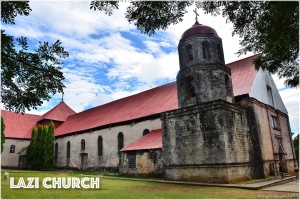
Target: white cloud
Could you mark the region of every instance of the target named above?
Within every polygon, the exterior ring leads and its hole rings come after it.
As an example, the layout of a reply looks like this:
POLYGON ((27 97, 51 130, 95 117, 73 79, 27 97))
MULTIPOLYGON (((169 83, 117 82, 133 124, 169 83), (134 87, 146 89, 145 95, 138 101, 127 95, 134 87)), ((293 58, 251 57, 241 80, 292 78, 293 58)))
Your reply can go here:
POLYGON ((281 97, 288 111, 290 123, 291 124, 292 132, 297 133, 299 133, 299 124, 300 120, 299 115, 300 117, 299 108, 299 103, 300 93, 299 89, 286 87, 284 84, 284 79, 278 79, 280 78, 276 75, 272 75, 274 81, 279 91, 281 97))
MULTIPOLYGON (((192 9, 195 7, 190 7, 182 22, 171 26, 165 31, 158 31, 156 35, 150 37, 140 34, 133 25, 128 23, 124 14, 129 3, 121 2, 120 9, 115 11, 112 16, 107 16, 103 12, 90 10, 90 1, 29 1, 32 11, 29 16, 18 16, 15 26, 3 26, 8 33, 17 36, 26 36, 35 41, 46 41, 53 42, 58 39, 62 40, 62 44, 70 54, 64 65, 63 70, 65 77, 65 102, 78 112, 90 107, 95 106, 149 89, 166 82, 175 80, 179 65, 177 46, 182 33, 193 25, 195 21, 192 9), (145 48, 135 43, 139 41, 145 48), (123 33, 132 36, 127 38, 123 33)), ((235 54, 239 48, 239 36, 232 37, 233 26, 220 16, 213 17, 205 14, 200 10, 199 22, 214 28, 222 39, 226 64, 251 55, 252 53, 239 57, 235 54)), ((290 114, 291 125, 295 129, 299 128, 299 93, 295 89, 279 90, 283 100, 290 114)), ((61 100, 61 94, 56 94, 50 102, 44 102, 43 106, 37 111, 31 111, 31 113, 43 113, 51 108, 61 100)), ((275 76, 275 82, 280 89, 285 87, 275 76)))

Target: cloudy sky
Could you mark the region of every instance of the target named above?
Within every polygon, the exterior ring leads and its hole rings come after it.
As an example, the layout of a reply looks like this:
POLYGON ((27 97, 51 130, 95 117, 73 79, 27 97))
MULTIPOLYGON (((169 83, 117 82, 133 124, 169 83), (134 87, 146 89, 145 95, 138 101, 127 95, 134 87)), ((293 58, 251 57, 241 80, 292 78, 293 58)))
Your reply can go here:
MULTIPOLYGON (((32 49, 37 47, 39 41, 47 41, 53 44, 57 39, 62 40, 62 44, 69 53, 70 57, 64 60, 63 71, 65 78, 64 101, 73 109, 78 112, 124 97, 161 85, 174 81, 179 68, 177 45, 182 33, 194 24, 196 15, 191 11, 194 7, 189 8, 189 13, 185 15, 183 22, 169 27, 166 31, 158 31, 155 35, 150 37, 142 34, 131 24, 126 21, 124 14, 128 3, 120 2, 120 9, 115 11, 111 17, 99 11, 89 10, 90 1, 30 1, 32 11, 28 17, 18 16, 14 26, 2 25, 7 33, 16 36, 26 36, 32 49)), ((200 15, 199 22, 214 28, 222 39, 226 64, 251 55, 251 53, 240 57, 236 54, 239 48, 239 36, 232 37, 232 24, 226 24, 226 19, 220 16, 214 17, 209 15, 205 15, 202 11, 198 11, 200 15)), ((285 104, 288 110, 293 132, 299 133, 299 90, 284 88, 283 81, 273 76, 285 104)), ((61 101, 61 94, 57 94, 48 102, 44 102, 43 106, 29 113, 43 114, 61 101)))

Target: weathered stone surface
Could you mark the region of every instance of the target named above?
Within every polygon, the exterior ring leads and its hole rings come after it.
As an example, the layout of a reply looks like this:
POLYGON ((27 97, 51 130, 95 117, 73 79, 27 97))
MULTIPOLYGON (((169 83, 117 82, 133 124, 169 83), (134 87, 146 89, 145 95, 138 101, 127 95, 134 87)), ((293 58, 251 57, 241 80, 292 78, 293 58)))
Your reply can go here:
POLYGON ((145 175, 158 176, 162 176, 163 174, 163 164, 162 153, 161 149, 150 149, 152 150, 148 150, 130 151, 123 152, 121 153, 120 162, 120 166, 119 171, 121 174, 128 175, 145 175), (136 167, 132 168, 129 167, 128 159, 128 155, 133 155, 133 153, 136 157, 136 167))
POLYGON ((163 157, 166 170, 166 177, 171 179, 182 180, 195 180, 209 182, 231 182, 248 179, 250 178, 250 158, 249 154, 250 150, 249 141, 250 141, 248 128, 245 111, 234 105, 221 100, 218 100, 167 112, 163 114, 162 118, 163 124, 163 157))
POLYGON ((245 98, 238 103, 247 109, 247 119, 249 123, 251 142, 253 146, 253 150, 251 156, 253 167, 253 171, 252 177, 257 178, 262 178, 266 176, 275 175, 279 175, 278 168, 278 164, 281 163, 287 173, 294 174, 294 164, 296 163, 294 159, 292 142, 291 137, 289 126, 289 120, 287 115, 271 106, 262 103, 252 98, 245 98), (279 128, 272 128, 272 117, 278 118, 279 128))
POLYGON ((178 73, 177 78, 178 98, 179 108, 190 106, 209 101, 220 99, 233 103, 232 83, 230 73, 230 69, 225 66, 222 44, 222 40, 214 34, 210 35, 204 34, 206 35, 200 34, 201 35, 196 35, 181 41, 178 46, 179 59, 180 63, 180 70, 178 73))

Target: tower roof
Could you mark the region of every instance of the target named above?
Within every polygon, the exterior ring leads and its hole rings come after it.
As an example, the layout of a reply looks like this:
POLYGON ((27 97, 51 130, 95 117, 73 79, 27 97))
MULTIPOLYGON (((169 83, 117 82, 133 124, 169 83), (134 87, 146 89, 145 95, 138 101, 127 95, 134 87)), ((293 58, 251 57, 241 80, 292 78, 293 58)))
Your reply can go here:
POLYGON ((68 116, 75 114, 76 112, 69 107, 64 101, 61 101, 59 104, 52 109, 47 112, 43 115, 42 116, 41 120, 46 119, 58 121, 64 121, 66 120, 68 116))
POLYGON ((200 34, 213 34, 217 35, 217 32, 212 28, 208 26, 200 24, 197 21, 193 26, 185 31, 182 35, 180 40, 186 39, 192 36, 200 34))

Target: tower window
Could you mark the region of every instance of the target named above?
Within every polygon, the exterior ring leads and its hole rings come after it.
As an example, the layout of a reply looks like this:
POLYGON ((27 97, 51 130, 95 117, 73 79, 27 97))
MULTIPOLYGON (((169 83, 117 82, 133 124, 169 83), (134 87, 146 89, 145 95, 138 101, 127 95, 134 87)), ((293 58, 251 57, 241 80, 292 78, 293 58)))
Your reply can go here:
POLYGON ((150 132, 148 129, 145 129, 143 132, 143 136, 144 136, 150 132))
POLYGON ((98 138, 98 156, 103 156, 103 139, 100 135, 98 138))
POLYGON ((202 44, 203 56, 204 59, 210 59, 211 57, 209 47, 209 43, 206 41, 205 40, 202 44))
POLYGON ((124 146, 124 136, 122 132, 121 131, 118 135, 118 151, 122 149, 124 146))
POLYGON ((83 138, 81 141, 81 150, 85 150, 85 140, 83 138))
POLYGON ((15 153, 15 145, 11 145, 10 148, 10 153, 15 153))
POLYGON ((224 61, 223 56, 223 52, 221 47, 218 43, 217 45, 218 57, 220 61, 224 61))
POLYGON ((195 85, 194 80, 192 76, 187 76, 185 79, 186 91, 187 97, 190 98, 195 97, 195 85))
POLYGON ((272 91, 271 87, 267 86, 267 90, 268 100, 270 104, 270 105, 274 106, 274 102, 273 98, 272 91))
POLYGON ((225 82, 226 92, 226 96, 231 96, 230 91, 230 86, 229 79, 227 75, 225 75, 225 82))
POLYGON ((191 43, 190 45, 189 43, 186 47, 186 49, 188 56, 189 61, 192 61, 193 59, 193 51, 191 43))
POLYGON ((70 141, 68 141, 67 144, 67 158, 70 158, 70 150, 71 144, 70 146, 70 141))

